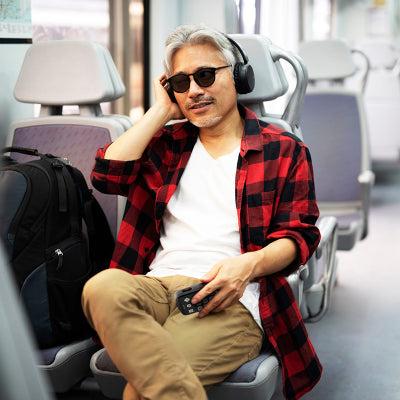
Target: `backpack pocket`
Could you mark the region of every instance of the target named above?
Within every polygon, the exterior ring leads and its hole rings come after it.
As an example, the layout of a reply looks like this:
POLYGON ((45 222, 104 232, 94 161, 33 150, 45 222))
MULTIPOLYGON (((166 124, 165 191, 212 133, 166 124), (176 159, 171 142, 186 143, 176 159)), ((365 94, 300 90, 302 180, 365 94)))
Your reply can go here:
POLYGON ((71 237, 46 250, 47 270, 47 283, 49 303, 52 327, 54 336, 58 342, 70 341, 82 337, 90 332, 90 328, 84 315, 81 306, 81 296, 84 284, 92 275, 92 266, 90 262, 86 240, 82 237, 71 237))
POLYGON ((47 286, 47 278, 46 265, 44 262, 33 270, 31 274, 28 275, 21 288, 21 298, 25 306, 26 311, 39 346, 41 348, 47 348, 56 344, 54 338, 50 315, 49 306, 47 286))

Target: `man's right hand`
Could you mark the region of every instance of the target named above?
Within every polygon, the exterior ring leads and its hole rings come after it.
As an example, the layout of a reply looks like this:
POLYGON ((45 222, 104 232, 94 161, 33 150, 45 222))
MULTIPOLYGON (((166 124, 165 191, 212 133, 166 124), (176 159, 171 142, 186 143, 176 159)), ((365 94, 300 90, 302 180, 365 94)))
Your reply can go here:
POLYGON ((168 120, 175 120, 184 119, 185 117, 177 103, 172 101, 169 95, 167 90, 169 86, 166 75, 162 73, 162 75, 158 77, 153 80, 153 84, 154 88, 156 101, 169 107, 170 109, 171 116, 168 120))
POLYGON ((114 160, 127 161, 140 159, 143 153, 153 137, 157 132, 171 120, 176 120, 185 118, 180 109, 177 103, 172 102, 164 86, 167 82, 165 73, 153 80, 156 102, 135 124, 122 135, 115 140, 106 150, 105 158, 114 160))

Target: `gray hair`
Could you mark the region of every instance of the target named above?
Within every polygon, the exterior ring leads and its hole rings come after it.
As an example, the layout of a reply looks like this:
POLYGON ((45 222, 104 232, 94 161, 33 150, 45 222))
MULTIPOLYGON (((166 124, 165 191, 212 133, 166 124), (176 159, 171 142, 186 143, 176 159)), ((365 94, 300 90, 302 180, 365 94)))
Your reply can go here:
POLYGON ((221 54, 221 58, 229 65, 233 66, 230 68, 232 75, 234 66, 240 58, 240 55, 238 51, 231 43, 225 34, 203 24, 197 25, 184 25, 178 26, 175 30, 171 32, 167 38, 166 43, 164 62, 164 67, 165 73, 169 78, 172 74, 171 67, 172 59, 176 52, 187 45, 202 44, 210 44, 216 48, 221 54))

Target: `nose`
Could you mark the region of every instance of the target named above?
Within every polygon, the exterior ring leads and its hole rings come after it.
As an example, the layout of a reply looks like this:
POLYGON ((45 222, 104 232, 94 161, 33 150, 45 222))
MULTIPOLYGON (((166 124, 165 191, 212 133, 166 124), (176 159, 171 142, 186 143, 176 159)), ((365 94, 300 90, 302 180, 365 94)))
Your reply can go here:
POLYGON ((188 96, 192 98, 204 93, 204 89, 196 83, 196 82, 192 76, 189 77, 190 81, 190 85, 188 91, 188 96))

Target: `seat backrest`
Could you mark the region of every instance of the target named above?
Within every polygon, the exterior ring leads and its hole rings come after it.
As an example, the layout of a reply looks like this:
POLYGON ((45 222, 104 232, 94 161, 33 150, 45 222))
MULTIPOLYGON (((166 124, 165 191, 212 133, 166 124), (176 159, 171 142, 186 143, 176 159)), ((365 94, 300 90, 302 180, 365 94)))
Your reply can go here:
POLYGON ((299 53, 308 69, 310 83, 305 96, 301 126, 305 142, 310 148, 313 158, 317 198, 318 202, 361 202, 361 193, 358 180, 361 173, 370 169, 370 160, 369 137, 362 93, 370 65, 366 62, 366 71, 361 79, 362 83, 358 89, 345 86, 345 80, 356 73, 356 65, 354 61, 354 51, 342 40, 328 40, 326 41, 314 41, 301 44, 299 53), (322 81, 328 85, 320 85, 322 81))
POLYGON ((25 314, 18 296, 16 286, 8 265, 3 247, 3 243, 0 243, 0 399, 17 400, 21 399, 32 400, 40 399, 45 400, 50 400, 54 398, 50 391, 46 380, 42 373, 36 366, 37 362, 35 353, 33 340, 29 334, 30 330, 25 314))
POLYGON ((309 78, 309 87, 314 86, 320 87, 327 83, 329 87, 336 86, 343 86, 364 92, 371 67, 369 59, 363 51, 351 48, 344 40, 336 39, 331 39, 327 40, 317 40, 300 43, 299 54, 305 63, 307 67, 309 78))
MULTIPOLYGON (((97 149, 114 140, 132 124, 126 116, 103 115, 100 103, 116 100, 124 94, 125 88, 119 76, 108 49, 97 43, 80 41, 52 41, 33 44, 27 53, 15 88, 15 96, 19 101, 40 104, 40 117, 17 121, 11 124, 6 144, 14 146, 36 148, 42 153, 48 153, 67 158, 73 165, 81 170, 91 188, 90 175, 97 149), (63 113, 64 106, 77 104, 80 114, 74 115, 63 113)), ((112 230, 115 236, 123 213, 123 201, 115 196, 109 196, 93 191, 106 214, 112 230)), ((19 161, 27 161, 29 156, 16 154, 12 156, 19 161)))
POLYGON ((308 93, 304 102, 304 111, 301 125, 304 138, 311 151, 313 161, 317 200, 326 202, 359 201, 360 193, 357 181, 361 170, 361 146, 362 129, 359 114, 359 106, 357 97, 343 92, 331 93, 308 93))
POLYGON ((245 105, 254 111, 259 118, 280 127, 301 137, 299 125, 305 91, 307 86, 307 72, 301 60, 293 54, 273 44, 270 39, 262 35, 248 35, 236 34, 230 36, 242 46, 245 51, 254 70, 255 76, 255 87, 254 91, 244 95, 239 95, 238 100, 245 105), (281 97, 285 96, 286 103, 284 110, 281 114, 274 114, 267 112, 266 107, 267 102, 281 97), (296 77, 296 82, 294 90, 290 92, 288 80, 281 63, 284 59, 294 70, 296 77))
POLYGON ((307 67, 310 81, 319 80, 328 80, 333 81, 338 80, 342 80, 353 75, 357 71, 351 54, 351 50, 343 40, 317 40, 307 42, 301 43, 299 50, 299 54, 304 61, 307 67))

